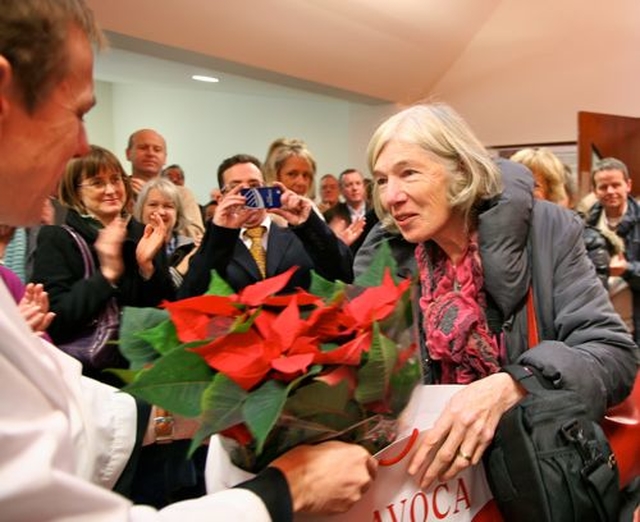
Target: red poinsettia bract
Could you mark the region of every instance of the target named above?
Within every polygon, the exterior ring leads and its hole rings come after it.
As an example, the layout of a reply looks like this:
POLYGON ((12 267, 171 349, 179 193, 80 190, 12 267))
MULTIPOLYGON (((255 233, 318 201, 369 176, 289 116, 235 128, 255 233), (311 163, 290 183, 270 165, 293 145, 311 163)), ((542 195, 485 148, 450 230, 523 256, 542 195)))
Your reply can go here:
POLYGON ((334 366, 338 365, 357 366, 361 363, 363 353, 369 350, 372 340, 372 323, 387 318, 407 288, 408 280, 396 285, 387 271, 381 286, 368 288, 349 301, 343 294, 326 304, 318 297, 301 290, 289 295, 275 296, 289 281, 295 268, 280 275, 247 287, 239 293, 226 296, 203 296, 165 305, 176 328, 177 336, 181 342, 203 341, 207 339, 211 341, 193 349, 214 369, 224 374, 246 390, 250 390, 269 378, 274 378, 288 382, 306 373, 311 365, 334 366), (248 329, 231 331, 231 327, 239 319, 254 321, 248 329), (301 316, 301 309, 311 309, 306 318, 301 316), (323 350, 321 346, 333 344, 337 347, 323 350))

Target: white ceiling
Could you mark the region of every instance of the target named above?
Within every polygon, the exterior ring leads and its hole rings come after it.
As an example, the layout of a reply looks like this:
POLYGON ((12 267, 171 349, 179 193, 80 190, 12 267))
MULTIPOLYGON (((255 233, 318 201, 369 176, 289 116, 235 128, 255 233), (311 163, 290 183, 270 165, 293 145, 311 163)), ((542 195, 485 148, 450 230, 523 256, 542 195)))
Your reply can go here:
POLYGON ((216 89, 243 92, 259 89, 262 95, 282 86, 368 103, 408 103, 426 95, 455 62, 503 0, 87 0, 111 40, 112 51, 98 57, 96 78, 110 81, 148 81, 179 84, 196 72, 212 73, 222 78, 216 89))

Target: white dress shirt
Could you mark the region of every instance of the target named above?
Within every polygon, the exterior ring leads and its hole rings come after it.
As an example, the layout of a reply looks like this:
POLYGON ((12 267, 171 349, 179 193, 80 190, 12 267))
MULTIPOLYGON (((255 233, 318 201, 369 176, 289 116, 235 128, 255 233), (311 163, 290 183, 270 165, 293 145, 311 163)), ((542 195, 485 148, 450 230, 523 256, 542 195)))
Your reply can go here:
POLYGON ((21 316, 4 283, 0 283, 0 519, 14 521, 87 520, 93 522, 110 521, 190 521, 232 520, 236 522, 266 522, 270 520, 267 510, 258 496, 245 489, 234 489, 171 505, 159 512, 149 506, 133 506, 129 500, 111 491, 128 460, 134 444, 137 412, 132 396, 81 375, 81 364, 33 334, 21 316))

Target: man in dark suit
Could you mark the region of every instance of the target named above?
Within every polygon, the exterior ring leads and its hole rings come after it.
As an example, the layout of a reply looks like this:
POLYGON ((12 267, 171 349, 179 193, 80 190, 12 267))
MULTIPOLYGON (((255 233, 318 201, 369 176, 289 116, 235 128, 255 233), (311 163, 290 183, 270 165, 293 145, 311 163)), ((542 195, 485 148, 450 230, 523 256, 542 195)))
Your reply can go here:
POLYGON ((375 211, 368 205, 365 178, 357 169, 349 168, 339 174, 340 192, 345 202, 338 202, 324 218, 329 222, 332 215, 339 216, 347 223, 347 230, 344 234, 343 239, 348 244, 354 257, 369 232, 378 221, 375 211))
POLYGON ((198 251, 193 257, 179 293, 184 298, 203 294, 207 289, 214 269, 237 291, 262 279, 280 274, 294 266, 299 267, 283 292, 292 292, 296 287, 308 288, 311 280, 310 271, 314 270, 325 279, 351 282, 353 278, 352 256, 348 248, 334 234, 312 209, 311 201, 276 183, 282 190, 282 208, 269 210, 245 207, 245 197, 240 194, 241 188, 255 188, 264 186, 264 180, 259 160, 252 156, 241 154, 224 160, 218 170, 218 182, 223 194, 212 221, 207 224, 205 235, 198 251), (252 240, 244 235, 259 227, 264 230, 261 243, 266 261, 262 271, 251 252, 252 240), (276 214, 286 222, 288 226, 279 226, 270 214, 276 214))

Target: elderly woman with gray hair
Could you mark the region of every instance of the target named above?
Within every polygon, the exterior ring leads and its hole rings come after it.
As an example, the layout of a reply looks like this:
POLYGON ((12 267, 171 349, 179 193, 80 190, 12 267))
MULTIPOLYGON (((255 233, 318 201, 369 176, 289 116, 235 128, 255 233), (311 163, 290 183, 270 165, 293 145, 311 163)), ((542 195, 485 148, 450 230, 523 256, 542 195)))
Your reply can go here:
POLYGON ((369 144, 368 159, 374 182, 374 197, 405 240, 415 245, 415 258, 421 293, 419 300, 422 353, 426 383, 464 384, 422 439, 408 469, 421 478, 421 487, 429 487, 436 479, 447 480, 480 461, 504 413, 522 399, 526 392, 510 374, 500 371, 506 364, 526 366, 545 386, 572 390, 581 395, 593 419, 603 418, 605 409, 622 401, 630 393, 637 369, 635 344, 610 303, 606 291, 597 278, 583 247, 581 219, 559 206, 533 197, 533 178, 525 167, 508 161, 495 162, 461 117, 444 103, 414 105, 387 119, 375 132, 369 144), (536 346, 528 347, 526 307, 528 289, 532 288, 541 340, 536 346))
POLYGON ((134 206, 133 215, 139 221, 145 224, 149 223, 152 215, 157 215, 164 222, 166 230, 165 245, 165 250, 173 283, 176 288, 180 286, 188 269, 190 259, 197 249, 199 242, 188 236, 184 233, 189 223, 184 213, 180 196, 175 184, 166 178, 155 178, 144 184, 134 206))

